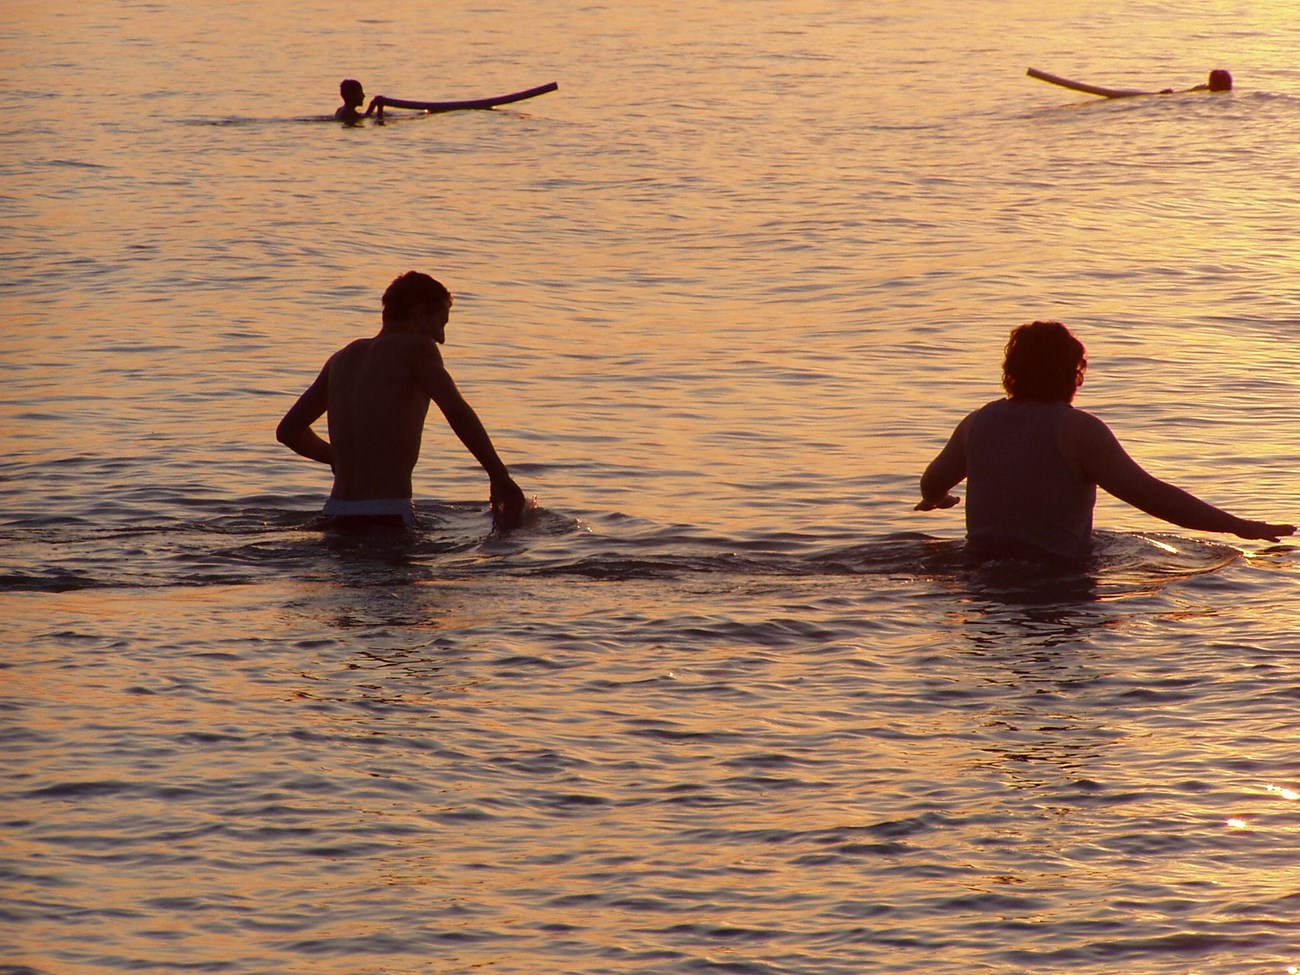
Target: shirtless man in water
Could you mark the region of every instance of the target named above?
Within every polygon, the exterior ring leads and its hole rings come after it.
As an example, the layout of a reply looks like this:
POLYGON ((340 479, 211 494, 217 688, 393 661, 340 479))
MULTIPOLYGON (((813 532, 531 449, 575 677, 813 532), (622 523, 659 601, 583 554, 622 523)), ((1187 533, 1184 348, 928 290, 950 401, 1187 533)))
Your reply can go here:
POLYGON ((509 474, 473 408, 465 401, 443 364, 438 345, 443 343, 453 299, 445 287, 427 274, 411 271, 395 279, 383 295, 382 328, 377 336, 354 341, 330 357, 315 380, 277 425, 277 439, 300 455, 332 467, 335 481, 323 513, 343 526, 376 523, 414 524, 412 473, 418 459, 429 402, 436 402, 452 429, 489 476, 494 526, 505 531, 518 525, 525 506, 525 496, 509 474), (328 413, 328 441, 316 434, 311 424, 328 413))
POLYGON ((357 110, 365 103, 365 96, 362 84, 355 79, 345 79, 340 84, 339 91, 344 103, 335 112, 336 119, 349 125, 355 125, 363 118, 370 117, 378 108, 379 115, 382 119, 384 99, 382 95, 374 98, 363 114, 357 110))
POLYGON ((993 401, 963 419, 940 454, 931 463, 920 480, 922 500, 915 508, 925 511, 953 507, 959 500, 948 492, 963 479, 968 480, 967 551, 976 558, 1033 557, 1072 561, 1088 555, 1092 539, 1092 516, 1097 486, 1151 515, 1189 529, 1233 534, 1246 539, 1275 541, 1296 531, 1293 525, 1243 520, 1145 472, 1125 451, 1105 422, 1070 405, 1087 369, 1084 346, 1058 321, 1041 321, 1015 328, 1006 349, 1002 380, 1008 398, 993 401))

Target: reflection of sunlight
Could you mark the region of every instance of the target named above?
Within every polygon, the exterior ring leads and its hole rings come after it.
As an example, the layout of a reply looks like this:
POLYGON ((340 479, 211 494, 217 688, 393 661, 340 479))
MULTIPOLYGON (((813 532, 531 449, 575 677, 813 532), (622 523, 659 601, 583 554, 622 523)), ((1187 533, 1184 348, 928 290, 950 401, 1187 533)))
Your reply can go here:
POLYGON ((1152 538, 1146 539, 1152 544, 1170 554, 1179 554, 1179 550, 1176 547, 1158 539, 1152 538))
MULTIPOLYGON (((1300 800, 1300 791, 1272 784, 1262 785, 1264 791, 1269 794, 1275 795, 1285 800, 1294 801, 1300 800)), ((1235 830, 1248 831, 1253 829, 1246 820, 1238 818, 1231 818, 1224 821, 1227 827, 1235 830)))

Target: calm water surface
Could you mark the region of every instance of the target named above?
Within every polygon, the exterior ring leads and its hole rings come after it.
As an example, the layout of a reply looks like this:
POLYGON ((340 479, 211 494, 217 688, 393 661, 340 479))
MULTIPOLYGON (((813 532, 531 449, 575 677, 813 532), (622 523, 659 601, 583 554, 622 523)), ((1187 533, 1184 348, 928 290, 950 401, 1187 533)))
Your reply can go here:
POLYGON ((1295 548, 1188 534, 1103 498, 1099 554, 1086 573, 1045 578, 963 565, 961 512, 914 514, 916 477, 963 413, 998 394, 1000 350, 1013 324, 1060 317, 1088 344, 1091 373, 1081 395, 1150 470, 1244 516, 1297 520, 1300 290, 1295 173, 1300 166, 1300 31, 1289 3, 1103 3, 1081 13, 1023 2, 858 4, 813 0, 716 0, 690 5, 381 4, 83 3, 10 4, 1 44, 12 123, 0 137, 4 347, 0 360, 0 736, 0 972, 87 975, 142 971, 296 975, 504 973, 1153 973, 1284 975, 1300 965, 1300 763, 1294 746, 1300 682, 1300 565, 1295 548), (489 536, 485 478, 441 423, 431 421, 416 482, 423 527, 408 537, 326 538, 307 527, 328 489, 328 474, 274 444, 274 424, 336 346, 377 329, 378 294, 404 269, 430 270, 457 294, 445 358, 538 510, 535 525, 504 539, 489 536), (557 80, 560 91, 507 109, 343 127, 326 120, 343 76, 399 98, 474 98, 557 80), (1024 78, 1029 65, 1102 85, 1185 88, 1219 65, 1237 76, 1235 93, 1099 102, 1024 78))

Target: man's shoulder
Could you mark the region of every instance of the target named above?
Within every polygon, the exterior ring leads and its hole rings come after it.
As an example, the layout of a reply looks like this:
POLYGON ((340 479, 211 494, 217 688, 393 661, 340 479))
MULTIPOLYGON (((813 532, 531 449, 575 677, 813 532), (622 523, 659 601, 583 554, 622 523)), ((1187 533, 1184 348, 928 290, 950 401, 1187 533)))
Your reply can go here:
POLYGON ((384 350, 386 354, 392 354, 413 358, 425 358, 430 357, 440 360, 441 356, 436 342, 429 336, 411 332, 381 332, 378 336, 365 341, 374 342, 376 348, 384 350))
POLYGON ((1066 422, 1082 428, 1105 428, 1106 424, 1098 416, 1067 403, 1067 408, 1063 413, 1063 418, 1066 422))
POLYGON ((437 351, 437 347, 433 340, 426 336, 409 332, 382 332, 378 334, 353 340, 338 350, 335 356, 365 351, 387 349, 408 351, 420 349, 437 351))
POLYGON ((368 342, 366 357, 382 368, 406 372, 410 371, 417 375, 430 369, 442 369, 443 365, 440 351, 436 342, 429 336, 408 332, 381 332, 377 337, 361 341, 368 342))
POLYGON ((968 426, 976 421, 983 415, 994 413, 1009 406, 1010 401, 1005 398, 999 398, 988 402, 976 408, 967 414, 962 421, 962 425, 968 426))
POLYGON ((340 362, 354 358, 366 351, 374 340, 373 338, 360 338, 350 342, 336 351, 330 358, 330 362, 340 362))
POLYGON ((414 331, 382 331, 372 340, 393 343, 407 343, 413 345, 427 345, 436 347, 436 343, 430 336, 414 331))
POLYGON ((1073 442, 1084 448, 1100 449, 1109 446, 1115 439, 1114 434, 1103 420, 1093 414, 1071 406, 1062 416, 1062 429, 1073 442))

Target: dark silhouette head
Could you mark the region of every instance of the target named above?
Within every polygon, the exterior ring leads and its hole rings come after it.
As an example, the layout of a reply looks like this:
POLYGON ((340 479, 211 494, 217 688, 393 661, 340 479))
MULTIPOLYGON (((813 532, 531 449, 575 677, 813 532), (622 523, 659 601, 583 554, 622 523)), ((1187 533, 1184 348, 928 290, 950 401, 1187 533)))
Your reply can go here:
POLYGON ((340 95, 345 104, 358 107, 363 104, 365 99, 363 87, 359 81, 352 79, 345 79, 340 84, 339 89, 340 95))
POLYGON ((423 304, 432 307, 445 302, 449 307, 453 299, 445 286, 427 274, 415 271, 409 271, 394 280, 386 290, 382 298, 382 320, 385 326, 405 321, 423 304))
POLYGON ((1042 402, 1071 402, 1083 379, 1087 364, 1085 347, 1059 321, 1037 321, 1014 328, 1006 348, 1003 369, 1003 385, 1009 397, 1016 400, 1042 402))
POLYGON ((1208 82, 1208 87, 1210 91, 1231 91, 1233 86, 1232 76, 1226 69, 1214 69, 1209 73, 1208 82))

